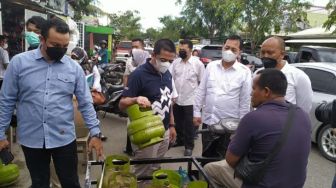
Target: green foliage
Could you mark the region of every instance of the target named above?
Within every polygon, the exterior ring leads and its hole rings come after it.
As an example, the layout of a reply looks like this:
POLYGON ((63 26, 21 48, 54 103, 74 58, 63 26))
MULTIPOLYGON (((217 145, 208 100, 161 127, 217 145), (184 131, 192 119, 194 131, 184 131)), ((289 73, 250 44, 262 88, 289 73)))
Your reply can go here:
MULTIPOLYGON (((329 30, 331 27, 335 25, 336 21, 336 0, 330 0, 326 7, 327 10, 331 11, 329 15, 327 20, 326 21, 323 25, 323 27, 324 27, 329 30)), ((335 33, 336 33, 336 29, 332 32, 335 33)))
POLYGON ((90 15, 95 16, 103 15, 106 13, 92 3, 99 3, 99 1, 97 0, 73 0, 75 1, 71 1, 70 3, 74 9, 75 13, 74 18, 74 20, 78 21, 81 20, 83 15, 90 16, 90 15))
POLYGON ((129 40, 133 38, 138 37, 143 34, 141 32, 141 27, 139 13, 138 11, 132 11, 128 10, 128 11, 118 14, 112 13, 114 14, 109 14, 108 16, 111 22, 110 25, 114 27, 119 35, 121 35, 121 39, 125 40, 129 40))

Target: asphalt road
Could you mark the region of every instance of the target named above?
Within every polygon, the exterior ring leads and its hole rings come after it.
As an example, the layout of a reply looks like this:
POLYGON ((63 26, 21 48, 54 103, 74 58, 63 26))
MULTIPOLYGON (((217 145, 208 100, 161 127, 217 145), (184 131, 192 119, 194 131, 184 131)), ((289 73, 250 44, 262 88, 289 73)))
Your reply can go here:
MULTIPOLYGON (((335 163, 329 161, 321 156, 316 146, 313 143, 309 159, 307 178, 304 188, 331 188, 331 183, 335 173, 335 163)), ((104 144, 105 155, 116 154, 121 154, 126 141, 126 118, 120 118, 108 113, 104 119, 101 114, 102 128, 104 135, 108 137, 107 141, 104 144)), ((31 185, 29 174, 25 164, 23 155, 19 146, 16 144, 13 148, 16 158, 14 162, 18 164, 21 169, 21 173, 19 181, 14 185, 9 187, 22 188, 27 188, 31 185)), ((172 148, 167 154, 167 156, 174 157, 183 156, 184 147, 179 147, 177 148, 172 148)), ((84 184, 85 172, 85 166, 81 164, 82 160, 82 154, 79 154, 79 168, 80 180, 82 185, 84 184)), ((200 156, 201 152, 201 141, 202 140, 198 139, 195 145, 195 149, 193 155, 200 156)), ((100 174, 101 170, 98 166, 92 169, 91 176, 92 179, 98 178, 100 174)), ((163 165, 163 168, 176 169, 180 166, 183 166, 185 169, 185 164, 171 164, 167 165, 163 165)))

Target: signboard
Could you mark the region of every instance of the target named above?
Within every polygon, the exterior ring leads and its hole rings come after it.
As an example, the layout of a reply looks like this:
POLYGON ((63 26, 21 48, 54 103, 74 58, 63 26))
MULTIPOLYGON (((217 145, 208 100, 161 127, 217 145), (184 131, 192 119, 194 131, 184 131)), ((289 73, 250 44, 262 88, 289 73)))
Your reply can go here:
POLYGON ((53 9, 61 12, 63 13, 65 12, 64 8, 65 10, 65 0, 49 0, 47 5, 49 5, 47 6, 53 9))

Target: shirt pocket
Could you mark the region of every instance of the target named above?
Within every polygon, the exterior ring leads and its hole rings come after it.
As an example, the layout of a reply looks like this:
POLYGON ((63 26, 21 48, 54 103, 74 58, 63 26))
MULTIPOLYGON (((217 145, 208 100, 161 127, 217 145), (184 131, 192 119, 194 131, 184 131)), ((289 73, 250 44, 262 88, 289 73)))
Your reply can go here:
POLYGON ((221 84, 223 84, 222 87, 226 94, 229 95, 233 96, 240 92, 240 89, 242 85, 242 82, 238 79, 230 79, 232 80, 228 80, 225 82, 221 84))
POLYGON ((54 84, 56 90, 57 88, 57 91, 55 92, 63 91, 67 93, 72 93, 74 92, 75 84, 75 76, 70 74, 58 73, 56 76, 56 78, 54 84))
POLYGON ((192 69, 191 69, 187 71, 186 75, 186 79, 188 83, 189 83, 192 88, 196 88, 198 84, 197 81, 197 73, 192 69))

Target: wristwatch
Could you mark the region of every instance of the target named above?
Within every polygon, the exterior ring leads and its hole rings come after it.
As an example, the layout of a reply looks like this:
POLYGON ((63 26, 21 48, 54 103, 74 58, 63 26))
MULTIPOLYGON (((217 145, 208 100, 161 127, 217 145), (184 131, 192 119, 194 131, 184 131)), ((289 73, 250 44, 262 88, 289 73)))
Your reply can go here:
POLYGON ((102 133, 101 132, 99 133, 91 136, 90 134, 90 138, 96 137, 97 138, 101 139, 102 137, 102 133))

